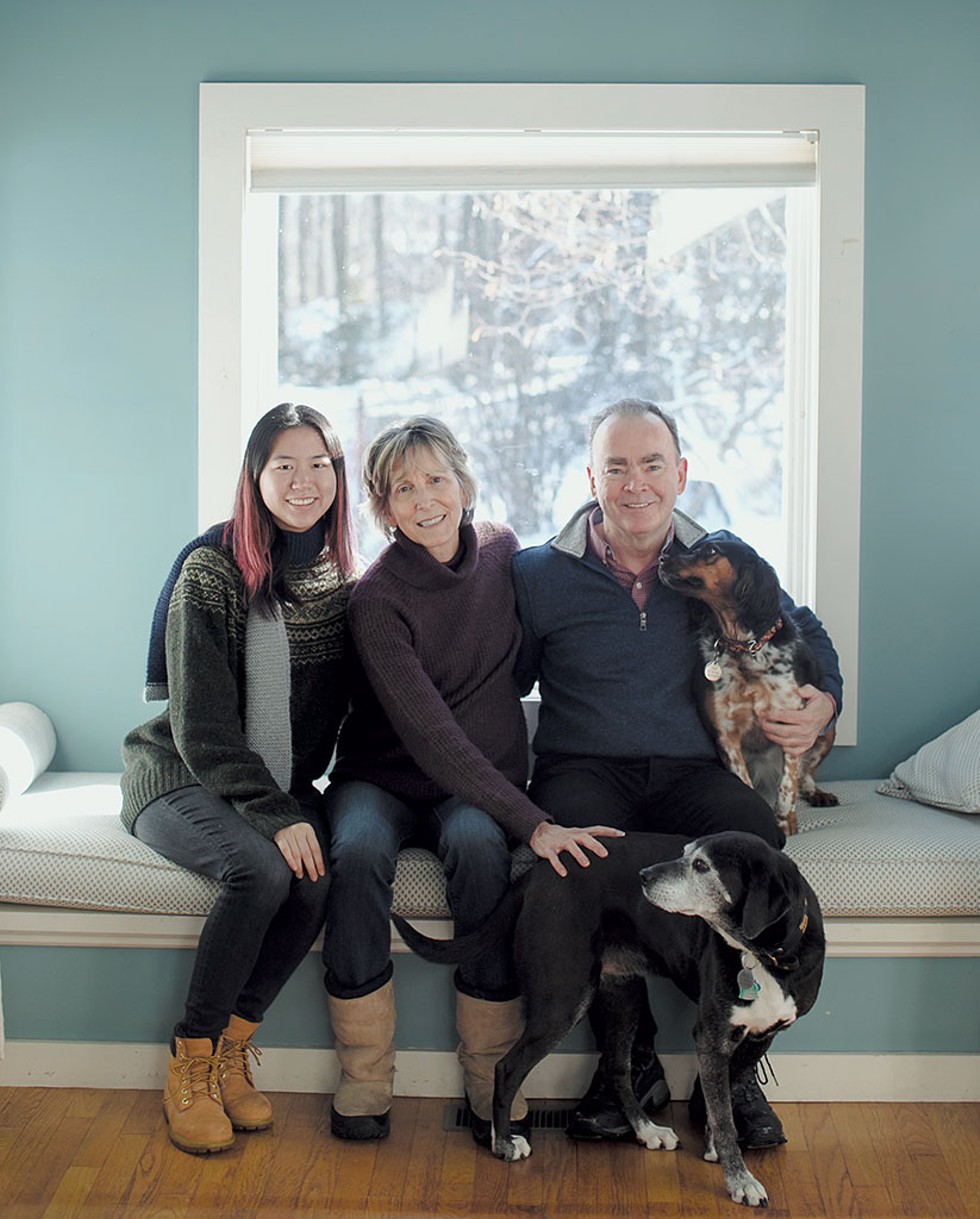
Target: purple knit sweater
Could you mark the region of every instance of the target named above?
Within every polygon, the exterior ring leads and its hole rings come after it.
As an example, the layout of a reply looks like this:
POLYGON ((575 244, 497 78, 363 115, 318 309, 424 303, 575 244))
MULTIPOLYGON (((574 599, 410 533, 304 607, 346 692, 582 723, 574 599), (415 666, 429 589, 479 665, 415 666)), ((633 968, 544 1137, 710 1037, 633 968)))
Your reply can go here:
POLYGON ((526 842, 538 822, 552 819, 526 798, 527 738, 522 709, 512 671, 521 636, 512 581, 512 557, 520 547, 516 536, 505 526, 483 522, 461 529, 462 558, 448 567, 397 531, 393 542, 356 584, 349 602, 348 621, 366 679, 355 683, 352 708, 342 730, 331 780, 365 779, 406 800, 433 801, 453 795, 487 812, 514 836, 526 842))

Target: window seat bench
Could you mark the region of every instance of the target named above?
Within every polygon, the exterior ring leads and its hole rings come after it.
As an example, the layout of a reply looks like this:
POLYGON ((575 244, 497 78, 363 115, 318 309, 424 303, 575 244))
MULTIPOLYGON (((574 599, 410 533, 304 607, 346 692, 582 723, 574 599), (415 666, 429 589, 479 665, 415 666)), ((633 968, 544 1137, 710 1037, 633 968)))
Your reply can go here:
MULTIPOLYGON (((136 913, 158 916, 205 916, 214 900, 218 883, 178 867, 129 834, 119 820, 119 775, 107 773, 46 772, 0 812, 0 944, 17 923, 11 918, 17 907, 136 913)), ((842 801, 838 807, 800 810, 800 831, 785 847, 810 881, 833 928, 835 920, 894 919, 980 921, 980 819, 878 794, 873 780, 845 780, 829 785, 842 801)), ((411 918, 448 919, 444 883, 439 862, 427 851, 411 848, 402 851, 396 879, 395 910, 411 918)), ((515 875, 531 864, 532 855, 526 848, 515 851, 515 875)))
MULTIPOLYGON (((838 808, 800 810, 800 833, 786 845, 820 898, 827 928, 828 969, 821 997, 834 991, 830 967, 841 957, 839 987, 854 998, 855 980, 890 991, 889 1003, 904 1010, 928 990, 928 1009, 945 1000, 933 992, 942 986, 968 991, 960 997, 974 1012, 948 1033, 953 1054, 936 1053, 948 1043, 929 1031, 929 1012, 921 1017, 922 1047, 889 1040, 885 1024, 881 1044, 871 1044, 872 1058, 881 1051, 888 1063, 905 1052, 929 1060, 936 1100, 980 1097, 980 1034, 962 1030, 976 1027, 980 966, 980 819, 877 794, 875 780, 849 780, 826 784, 841 798, 838 808), (884 957, 916 972, 867 982, 884 957), (935 976, 929 970, 950 958, 960 972, 935 976)), ((118 774, 47 772, 0 811, 0 957, 7 1010, 11 1013, 15 967, 20 988, 26 975, 39 986, 36 962, 13 957, 13 951, 192 949, 217 890, 216 883, 175 866, 126 832, 119 818, 118 774)), ((405 849, 397 870, 395 908, 406 916, 426 920, 432 934, 450 933, 444 883, 438 860, 422 849, 405 849)), ((432 1007, 432 965, 396 957, 400 1014, 415 1004, 432 1007), (411 998, 409 975, 423 979, 420 998, 411 998)), ((445 1095, 443 1075, 430 1072, 415 1085, 427 1095, 445 1095)), ((858 1069, 854 1087, 888 1100, 889 1088, 863 1082, 858 1069)), ((14 1030, 8 1017, 7 1055, 33 1031, 14 1030)), ((797 1100, 813 1097, 828 1084, 794 1085, 797 1100)), ((525 847, 515 852, 515 874, 530 865, 533 856, 525 847)), ((825 1047, 846 1060, 850 1044, 829 1042, 825 1047)), ((41 1082, 35 1072, 12 1072, 15 1079, 41 1082)), ((821 1016, 832 1027, 840 1013, 827 1010, 821 1016)), ((301 1086, 287 1072, 280 1086, 301 1086)), ((586 1062, 566 1093, 574 1094, 586 1062)), ((49 1083, 69 1078, 55 1069, 49 1083)), ((318 961, 311 955, 312 974, 319 975, 318 961)), ((8 1073, 0 1061, 0 1085, 8 1073)), ((854 1036, 837 1029, 844 1043, 854 1036)), ((779 1038, 788 1044, 795 1028, 779 1038)), ((396 939, 395 952, 408 951, 396 939)))

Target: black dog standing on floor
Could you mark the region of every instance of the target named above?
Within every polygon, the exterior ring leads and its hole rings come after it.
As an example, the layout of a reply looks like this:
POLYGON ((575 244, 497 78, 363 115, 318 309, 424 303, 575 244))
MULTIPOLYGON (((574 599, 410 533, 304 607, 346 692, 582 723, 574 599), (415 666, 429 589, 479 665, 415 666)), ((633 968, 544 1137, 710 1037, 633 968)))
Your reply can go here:
POLYGON ((752 835, 728 831, 688 843, 680 836, 636 833, 606 841, 610 856, 560 878, 546 862, 531 868, 479 933, 444 942, 425 937, 399 916, 393 918, 406 943, 427 960, 458 964, 513 931, 515 961, 527 1011, 525 1033, 496 1067, 492 1150, 500 1158, 513 1161, 530 1155, 528 1140, 511 1134, 510 1105, 529 1071, 557 1046, 595 1001, 599 1002, 614 1090, 639 1142, 651 1149, 676 1149, 679 1140, 672 1129, 654 1124, 640 1108, 630 1086, 630 1051, 638 1020, 626 980, 646 973, 669 978, 699 1007, 694 1037, 707 1111, 705 1158, 721 1163, 732 1200, 750 1206, 767 1206, 767 1192, 745 1167, 732 1116, 730 1082, 755 1068, 776 1035, 812 1007, 819 989, 824 957, 824 937, 818 900, 792 860, 752 835))

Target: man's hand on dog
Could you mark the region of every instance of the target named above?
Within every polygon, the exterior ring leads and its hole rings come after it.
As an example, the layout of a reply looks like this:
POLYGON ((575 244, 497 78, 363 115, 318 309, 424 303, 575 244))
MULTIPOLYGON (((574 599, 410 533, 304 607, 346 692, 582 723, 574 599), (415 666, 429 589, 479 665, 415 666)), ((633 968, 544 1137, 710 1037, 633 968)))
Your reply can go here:
POLYGON ((778 745, 790 756, 802 756, 811 748, 824 728, 828 725, 837 713, 837 708, 831 696, 811 685, 802 685, 798 691, 805 703, 801 709, 783 709, 776 715, 764 715, 761 721, 763 730, 770 741, 778 745))
POLYGON ((548 861, 561 878, 567 876, 567 870, 560 860, 561 852, 568 851, 580 866, 588 868, 590 861, 582 847, 586 848, 599 858, 608 856, 606 848, 598 841, 599 837, 624 837, 624 831, 605 826, 594 826, 586 828, 566 827, 542 820, 536 827, 529 840, 529 846, 537 856, 548 861))

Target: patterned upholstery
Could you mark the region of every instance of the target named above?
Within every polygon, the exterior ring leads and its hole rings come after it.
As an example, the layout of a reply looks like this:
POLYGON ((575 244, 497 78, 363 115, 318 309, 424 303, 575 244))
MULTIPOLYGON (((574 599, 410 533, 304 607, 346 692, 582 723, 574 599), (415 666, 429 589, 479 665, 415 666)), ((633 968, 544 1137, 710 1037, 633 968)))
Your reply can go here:
POLYGON ((20 799, 9 802, 0 816, 0 900, 24 904, 163 914, 207 914, 217 893, 218 883, 187 871, 167 860, 125 831, 118 815, 121 800, 118 774, 45 772, 20 799))
MULTIPOLYGON (((216 892, 216 883, 176 867, 127 833, 118 818, 119 795, 117 774, 47 773, 40 776, 25 794, 11 801, 0 815, 0 901, 34 905, 167 914, 207 914, 216 892)), ((878 795, 874 781, 849 781, 829 784, 842 800, 839 808, 801 810, 801 831, 786 847, 816 890, 825 914, 841 916, 955 916, 980 914, 980 826, 977 819, 878 795)), ((395 883, 395 909, 416 917, 447 917, 444 881, 436 858, 420 848, 402 852, 395 883)), ((522 847, 515 855, 515 875, 531 864, 530 851, 522 847)))
POLYGON ((878 786, 877 790, 883 794, 964 813, 980 814, 980 710, 922 746, 916 753, 896 767, 890 777, 878 786))
POLYGON ((875 781, 853 780, 823 784, 840 797, 839 807, 799 810, 800 833, 789 840, 786 848, 815 890, 825 914, 847 917, 947 917, 980 915, 980 825, 973 816, 952 813, 914 802, 898 801, 877 793, 875 781))

